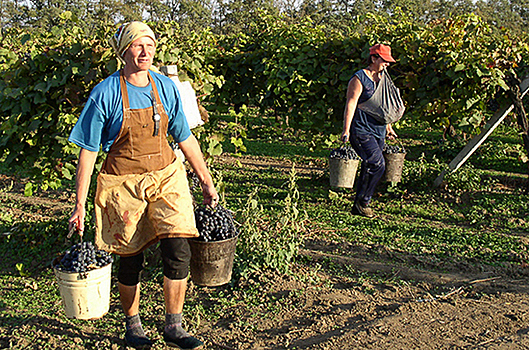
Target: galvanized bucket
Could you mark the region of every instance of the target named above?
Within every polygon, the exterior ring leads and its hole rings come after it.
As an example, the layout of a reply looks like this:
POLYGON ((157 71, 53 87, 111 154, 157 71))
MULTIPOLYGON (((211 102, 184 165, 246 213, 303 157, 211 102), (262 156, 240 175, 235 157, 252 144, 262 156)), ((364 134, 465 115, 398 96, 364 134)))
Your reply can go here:
POLYGON ((229 283, 231 279, 237 240, 238 236, 232 238, 220 241, 205 242, 192 239, 188 239, 192 255, 190 265, 191 279, 196 285, 214 287, 223 285, 229 283))
POLYGON ((330 187, 353 188, 356 175, 360 160, 352 159, 347 160, 338 158, 329 158, 329 163, 330 187))
POLYGON ((389 182, 400 182, 402 177, 402 172, 406 153, 389 153, 384 155, 386 166, 385 172, 383 180, 389 182))

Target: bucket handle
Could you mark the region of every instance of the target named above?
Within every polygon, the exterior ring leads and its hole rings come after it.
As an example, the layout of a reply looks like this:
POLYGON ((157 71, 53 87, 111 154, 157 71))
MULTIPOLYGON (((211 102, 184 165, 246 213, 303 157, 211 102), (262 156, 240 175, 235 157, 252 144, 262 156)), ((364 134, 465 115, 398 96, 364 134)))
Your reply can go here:
POLYGON ((83 240, 83 237, 82 232, 81 234, 78 226, 78 222, 75 221, 69 231, 67 237, 67 239, 70 239, 72 237, 73 233, 77 233, 77 234, 80 238, 80 242, 84 241, 83 240))

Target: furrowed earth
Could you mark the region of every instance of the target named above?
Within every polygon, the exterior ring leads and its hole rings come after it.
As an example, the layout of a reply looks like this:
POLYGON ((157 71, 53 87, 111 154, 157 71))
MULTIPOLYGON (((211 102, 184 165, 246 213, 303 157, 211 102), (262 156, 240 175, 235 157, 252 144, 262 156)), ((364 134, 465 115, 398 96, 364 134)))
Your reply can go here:
MULTIPOLYGON (((269 272, 253 279, 236 280, 237 289, 227 286, 213 288, 197 286, 190 282, 188 290, 187 303, 194 306, 187 309, 187 329, 204 341, 207 349, 529 349, 529 270, 524 263, 490 265, 472 261, 464 262, 440 261, 427 257, 389 250, 382 246, 350 243, 334 232, 324 232, 308 228, 304 234, 304 245, 290 275, 281 275, 269 272), (257 297, 247 298, 253 292, 257 297)), ((11 349, 124 349, 122 316, 114 276, 111 299, 110 312, 100 320, 92 321, 71 320, 65 317, 54 277, 49 266, 37 266, 38 273, 20 277, 13 265, 5 262, 0 293, 0 348, 11 349), (17 295, 22 299, 32 294, 38 295, 49 294, 47 309, 38 314, 22 301, 16 308, 4 300, 17 295)), ((45 193, 26 198, 23 194, 23 185, 13 178, 2 175, 0 183, 4 191, 0 199, 5 215, 11 215, 13 222, 46 220, 71 209, 73 193, 50 196, 45 193)), ((165 348, 161 333, 164 321, 163 294, 161 283, 146 283, 143 288, 142 305, 142 321, 147 334, 154 342, 153 350, 165 348)), ((224 163, 239 162, 245 167, 271 167, 288 172, 292 165, 289 161, 276 161, 255 157, 223 157, 224 163)), ((296 168, 300 174, 323 172, 320 165, 307 165, 296 168)), ((506 182, 502 184, 507 191, 520 184, 506 182)), ((391 221, 392 217, 383 215, 374 220, 391 221)), ((37 265, 43 262, 35 259, 37 265)))

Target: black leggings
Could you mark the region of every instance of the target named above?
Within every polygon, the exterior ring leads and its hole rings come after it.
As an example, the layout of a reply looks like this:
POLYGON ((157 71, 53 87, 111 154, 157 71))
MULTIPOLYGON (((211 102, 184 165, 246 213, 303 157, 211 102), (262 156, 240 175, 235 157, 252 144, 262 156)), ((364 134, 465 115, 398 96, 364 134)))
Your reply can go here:
MULTIPOLYGON (((164 276, 171 280, 181 280, 187 278, 189 273, 189 265, 191 254, 188 242, 186 238, 168 238, 160 240, 160 246, 163 265, 163 272, 164 276)), ((120 257, 120 260, 117 279, 120 283, 127 286, 132 286, 137 285, 140 281, 140 275, 143 269, 144 257, 143 251, 137 255, 126 257, 120 257)))

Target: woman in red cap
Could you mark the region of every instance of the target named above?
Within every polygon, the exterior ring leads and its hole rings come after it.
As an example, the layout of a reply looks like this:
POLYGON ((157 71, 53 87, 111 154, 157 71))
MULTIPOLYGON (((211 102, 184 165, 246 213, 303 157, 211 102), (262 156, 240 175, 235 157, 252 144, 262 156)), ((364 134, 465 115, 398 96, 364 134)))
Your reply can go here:
POLYGON ((391 49, 388 45, 378 44, 370 48, 369 63, 367 67, 356 72, 348 83, 347 98, 345 107, 342 140, 346 142, 350 140, 352 147, 363 160, 359 176, 357 180, 357 190, 352 213, 372 218, 375 214, 369 205, 377 185, 385 170, 385 163, 383 155, 383 150, 386 136, 391 139, 397 137, 391 125, 379 121, 369 114, 360 109, 358 105, 370 99, 374 93, 385 69, 395 61, 391 54, 391 49))

